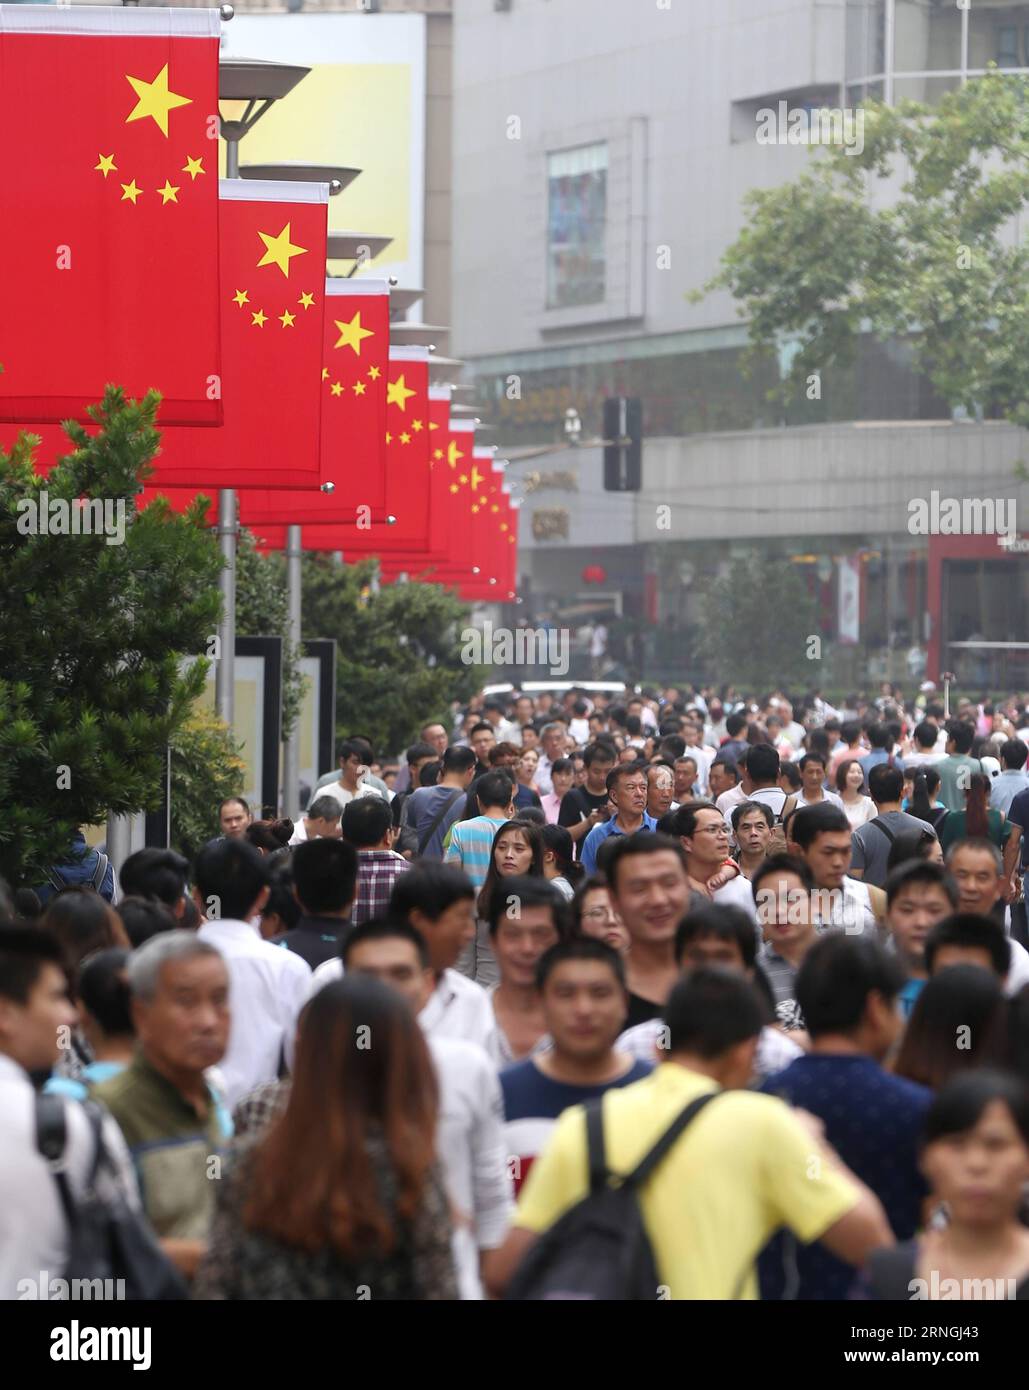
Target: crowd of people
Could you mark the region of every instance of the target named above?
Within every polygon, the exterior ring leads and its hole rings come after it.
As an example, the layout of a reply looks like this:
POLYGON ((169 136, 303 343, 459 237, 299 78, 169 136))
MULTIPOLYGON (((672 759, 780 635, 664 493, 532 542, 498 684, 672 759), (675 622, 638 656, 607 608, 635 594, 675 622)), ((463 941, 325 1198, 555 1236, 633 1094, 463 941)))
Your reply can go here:
POLYGON ((43 1272, 69 1267, 78 1203, 116 1201, 152 1238, 173 1290, 196 1299, 446 1299, 594 1297, 615 1263, 584 1259, 582 1211, 616 1189, 634 1195, 654 1289, 605 1296, 693 1299, 1029 1298, 1029 944, 1022 877, 1029 869, 1028 698, 958 703, 951 716, 929 687, 909 700, 889 686, 838 711, 818 695, 747 700, 732 689, 484 694, 424 726, 401 760, 380 757, 361 734, 346 737, 297 821, 259 817, 238 797, 212 809, 212 837, 191 862, 171 849, 144 848, 116 867, 80 834, 41 884, 0 885, 0 1298, 30 1298, 43 1272), (54 1106, 63 1111, 60 1185, 41 1135, 54 1106))

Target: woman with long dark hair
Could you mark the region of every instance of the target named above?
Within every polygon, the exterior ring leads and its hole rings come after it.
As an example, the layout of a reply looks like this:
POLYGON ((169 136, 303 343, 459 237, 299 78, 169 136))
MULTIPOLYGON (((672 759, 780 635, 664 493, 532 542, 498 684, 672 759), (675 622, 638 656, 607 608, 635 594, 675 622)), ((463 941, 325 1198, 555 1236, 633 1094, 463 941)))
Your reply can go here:
POLYGON ((913 780, 913 790, 908 804, 904 809, 911 815, 931 825, 940 834, 942 824, 950 814, 945 806, 935 799, 940 786, 940 775, 931 765, 916 768, 913 780))
POLYGON ((501 824, 495 834, 491 848, 489 867, 478 897, 477 908, 480 920, 487 920, 491 895, 498 880, 505 877, 520 876, 543 877, 543 830, 541 826, 521 818, 517 817, 501 824))
POLYGON ((242 1141, 219 1184, 209 1244, 193 1289, 196 1298, 246 1300, 432 1300, 456 1298, 449 1206, 434 1153, 439 1091, 423 1032, 403 996, 375 979, 355 974, 323 987, 302 1014, 289 1102, 270 1128, 242 1141))
POLYGON ((554 824, 542 826, 544 877, 554 885, 568 901, 574 896, 575 886, 584 873, 583 866, 574 860, 574 846, 567 828, 554 824))
POLYGON ((927 981, 914 1006, 893 1068, 894 1073, 932 1089, 940 1089, 956 1072, 976 1067, 1004 1065, 1007 1048, 1007 1010, 1001 983, 992 972, 975 965, 953 965, 941 970, 927 981))
POLYGON ((965 792, 965 809, 948 814, 939 832, 944 853, 958 840, 973 838, 987 839, 1003 852, 1009 843, 1020 839, 1021 828, 1008 821, 1001 811, 990 808, 989 802, 992 786, 991 779, 984 773, 973 773, 969 779, 969 785, 965 792))
POLYGON ((919 1162, 936 1202, 946 1208, 946 1224, 896 1246, 873 1252, 851 1297, 877 1300, 946 1299, 1029 1299, 1029 1230, 1020 1217, 1024 1191, 1029 1179, 1029 1093, 1020 1079, 998 1071, 967 1071, 953 1078, 934 1100, 926 1116, 919 1162))

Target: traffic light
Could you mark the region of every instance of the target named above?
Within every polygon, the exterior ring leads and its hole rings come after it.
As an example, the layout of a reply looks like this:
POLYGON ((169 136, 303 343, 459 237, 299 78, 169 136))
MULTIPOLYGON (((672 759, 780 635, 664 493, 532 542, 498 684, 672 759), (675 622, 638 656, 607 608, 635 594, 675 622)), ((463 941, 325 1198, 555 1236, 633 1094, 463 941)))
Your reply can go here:
POLYGON ((640 491, 642 484, 642 456, 643 422, 642 401, 637 398, 614 397, 605 399, 603 413, 604 461, 604 490, 622 492, 640 491))

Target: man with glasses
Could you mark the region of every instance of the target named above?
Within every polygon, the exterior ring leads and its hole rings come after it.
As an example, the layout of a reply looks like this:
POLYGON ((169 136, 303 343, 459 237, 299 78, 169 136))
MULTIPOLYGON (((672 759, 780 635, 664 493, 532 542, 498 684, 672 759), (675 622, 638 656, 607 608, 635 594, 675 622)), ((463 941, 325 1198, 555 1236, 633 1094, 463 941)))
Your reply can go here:
POLYGON ((594 825, 584 841, 581 858, 585 871, 590 874, 596 872, 598 851, 603 843, 612 835, 632 835, 642 830, 655 831, 657 822, 646 812, 648 789, 646 769, 641 762, 616 765, 607 776, 607 796, 617 812, 608 821, 594 825))
POLYGON ((729 832, 724 816, 712 802, 693 802, 681 807, 674 814, 674 830, 685 853, 690 891, 712 901, 740 906, 756 923, 756 914, 750 883, 740 874, 734 873, 728 881, 724 881, 724 874, 729 862, 729 832))

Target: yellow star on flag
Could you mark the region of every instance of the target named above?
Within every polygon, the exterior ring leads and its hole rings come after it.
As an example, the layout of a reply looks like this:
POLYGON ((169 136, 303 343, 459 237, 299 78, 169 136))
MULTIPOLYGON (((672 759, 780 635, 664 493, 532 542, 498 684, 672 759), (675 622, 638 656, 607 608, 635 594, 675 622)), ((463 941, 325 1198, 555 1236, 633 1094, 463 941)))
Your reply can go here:
POLYGON ((239 290, 233 297, 234 302, 236 302, 238 306, 242 307, 249 302, 249 294, 244 290, 239 290))
POLYGON ((367 375, 373 380, 378 380, 381 375, 381 371, 376 365, 369 368, 367 375))
POLYGON ((141 194, 142 190, 138 187, 134 179, 128 184, 122 184, 123 192, 122 201, 129 200, 135 205, 136 201, 141 194))
POLYGON ((187 163, 180 171, 188 173, 194 182, 198 174, 206 174, 206 170, 203 167, 203 161, 202 157, 198 158, 187 156, 187 163))
POLYGON ((157 191, 162 198, 164 206, 169 202, 177 202, 177 195, 179 188, 170 185, 170 181, 166 179, 165 186, 157 191))
POLYGON ((459 450, 455 441, 450 441, 448 448, 448 459, 449 465, 452 469, 457 467, 457 461, 465 456, 463 451, 459 450))
POLYGON ((263 231, 258 233, 266 248, 263 258, 257 263, 258 268, 273 264, 278 266, 287 279, 289 275, 289 265, 292 258, 300 254, 306 254, 307 249, 290 243, 291 223, 287 223, 277 237, 263 231))
POLYGON ((456 494, 459 490, 458 485, 456 484, 451 484, 449 490, 452 494, 456 494))
POLYGON ((422 431, 424 426, 422 421, 418 420, 414 420, 412 423, 412 428, 416 433, 422 431))
POLYGON ((471 485, 474 490, 480 482, 484 481, 484 476, 478 471, 477 466, 473 464, 471 472, 471 485))
POLYGON ((385 438, 387 445, 391 444, 393 435, 387 430, 385 438))
POLYGON ((299 303, 305 310, 314 305, 314 298, 312 294, 308 292, 302 292, 299 303))
POLYGON ((268 317, 260 310, 252 314, 252 325, 263 327, 268 317))
POLYGON ((430 432, 439 429, 438 423, 434 422, 430 422, 429 426, 430 432))
POLYGON ((335 381, 331 387, 331 394, 336 397, 341 396, 343 388, 341 382, 335 381))
POLYGON ((444 452, 440 449, 436 449, 433 455, 434 459, 438 460, 442 460, 444 457, 444 452))
POLYGON ((411 437, 407 432, 403 432, 400 436, 400 441, 402 445, 406 445, 410 443, 411 437))
POLYGON ((501 522, 499 528, 502 533, 506 533, 508 531, 508 527, 507 523, 501 522))
POLYGON ((323 366, 321 374, 321 378, 324 382, 329 376, 328 368, 324 367, 323 366))
POLYGON ((478 514, 480 510, 480 506, 478 504, 474 504, 471 508, 472 514, 478 514))
POLYGON ((362 396, 366 393, 366 385, 362 382, 359 381, 354 383, 353 388, 355 395, 362 396))
POLYGON ((464 474, 459 476, 459 483, 463 485, 468 482, 468 476, 464 474))
POLYGON ((152 82, 125 75, 138 98, 137 104, 126 119, 126 124, 152 116, 163 135, 168 136, 168 115, 171 110, 192 103, 190 99, 170 91, 168 85, 168 64, 165 65, 152 82))
POLYGON ((106 179, 110 171, 117 171, 117 167, 114 163, 114 155, 105 156, 101 154, 98 157, 100 162, 93 168, 97 171, 101 172, 106 179))
POLYGON ((349 322, 334 321, 336 327, 339 331, 340 337, 334 345, 336 349, 346 346, 351 348, 356 355, 360 357, 362 340, 375 335, 373 331, 363 328, 361 324, 361 314, 358 310, 349 322))
POLYGON ((499 507, 495 503, 490 506, 491 513, 495 514, 499 512, 499 507))
POLYGON ((295 315, 285 310, 279 317, 283 327, 291 326, 295 326, 295 315))
POLYGON ((406 388, 405 374, 401 374, 396 381, 388 383, 387 392, 387 404, 391 404, 406 412, 406 403, 409 398, 417 393, 412 389, 406 388))

